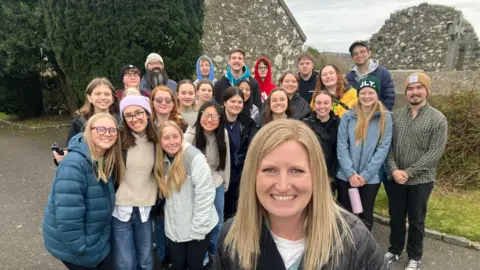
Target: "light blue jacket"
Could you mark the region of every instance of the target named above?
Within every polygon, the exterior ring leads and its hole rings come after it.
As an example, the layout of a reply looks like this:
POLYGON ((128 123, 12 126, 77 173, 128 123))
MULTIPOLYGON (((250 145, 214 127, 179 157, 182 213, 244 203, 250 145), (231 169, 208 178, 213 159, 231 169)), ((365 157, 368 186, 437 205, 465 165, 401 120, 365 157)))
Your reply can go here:
POLYGON ((380 181, 378 173, 386 158, 391 144, 392 136, 392 118, 391 113, 387 111, 385 119, 386 121, 384 137, 380 141, 380 133, 379 129, 380 119, 380 112, 376 112, 370 121, 367 133, 366 140, 363 140, 356 146, 355 128, 357 121, 356 109, 355 108, 346 112, 341 119, 338 131, 337 154, 340 167, 336 177, 344 181, 348 181, 349 177, 357 173, 364 178, 368 184, 378 184, 380 181))

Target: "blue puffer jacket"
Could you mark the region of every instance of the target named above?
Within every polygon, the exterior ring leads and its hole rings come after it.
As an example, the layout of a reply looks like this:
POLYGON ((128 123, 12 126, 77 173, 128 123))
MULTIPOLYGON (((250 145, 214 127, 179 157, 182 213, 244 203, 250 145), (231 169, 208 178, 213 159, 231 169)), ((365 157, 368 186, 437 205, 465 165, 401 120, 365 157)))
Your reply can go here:
POLYGON ((97 181, 92 165, 88 147, 83 138, 83 132, 73 137, 68 146, 69 152, 57 169, 55 177, 48 200, 44 215, 42 227, 44 238, 44 246, 54 257, 60 260, 87 267, 94 267, 104 260, 110 250, 110 238, 111 230, 110 223, 115 203, 115 195, 114 186, 111 178, 106 185, 102 180, 97 181))
POLYGON ((340 167, 336 177, 346 182, 353 174, 358 174, 364 178, 368 184, 376 184, 380 183, 379 175, 379 171, 383 164, 387 156, 391 144, 392 136, 392 118, 391 113, 387 111, 385 117, 386 122, 384 136, 380 141, 380 133, 379 129, 380 119, 380 112, 375 113, 370 121, 366 137, 366 141, 362 140, 357 147, 356 144, 355 127, 358 121, 355 108, 346 112, 341 119, 338 131, 337 146, 337 155, 340 167))

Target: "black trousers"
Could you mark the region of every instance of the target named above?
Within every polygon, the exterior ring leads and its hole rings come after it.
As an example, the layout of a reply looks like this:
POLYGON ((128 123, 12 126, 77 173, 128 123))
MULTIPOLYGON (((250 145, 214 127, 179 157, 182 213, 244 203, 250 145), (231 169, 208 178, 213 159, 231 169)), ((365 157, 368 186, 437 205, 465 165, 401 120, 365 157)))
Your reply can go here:
POLYGON ((167 250, 170 255, 170 261, 172 265, 171 269, 176 270, 203 270, 203 262, 205 257, 207 253, 210 240, 210 233, 202 240, 195 240, 187 242, 175 242, 168 240, 167 250))
POLYGON ((110 265, 104 261, 95 267, 88 267, 76 265, 68 262, 62 261, 63 264, 70 270, 113 270, 113 264, 110 264, 110 265))
POLYGON ((408 215, 408 225, 409 223, 407 246, 407 252, 409 259, 416 260, 421 260, 423 253, 423 243, 425 231, 424 226, 427 210, 427 203, 434 186, 434 182, 416 185, 404 185, 398 184, 394 181, 390 181, 389 207, 390 223, 390 243, 389 252, 400 255, 405 245, 406 225, 405 220, 408 215))
MULTIPOLYGON (((379 184, 366 184, 362 187, 358 187, 363 209, 363 213, 358 214, 358 216, 369 230, 371 231, 373 226, 373 213, 375 200, 380 186, 380 182, 379 184)), ((348 190, 351 186, 349 182, 338 179, 336 179, 336 185, 338 192, 338 201, 342 207, 352 213, 352 210, 348 190)))
POLYGON ((235 216, 237 209, 237 204, 239 193, 239 182, 230 182, 229 187, 226 193, 225 192, 224 205, 224 219, 225 221, 234 216, 235 216))

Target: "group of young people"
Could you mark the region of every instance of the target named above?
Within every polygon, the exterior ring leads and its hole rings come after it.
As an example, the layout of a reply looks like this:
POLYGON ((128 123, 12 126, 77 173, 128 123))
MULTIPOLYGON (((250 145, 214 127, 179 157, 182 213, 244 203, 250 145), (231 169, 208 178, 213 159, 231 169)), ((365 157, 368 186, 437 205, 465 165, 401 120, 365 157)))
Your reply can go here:
POLYGON ((315 73, 311 54, 301 54, 298 59, 298 72, 286 72, 273 84, 271 63, 264 56, 256 61, 253 77, 245 63, 245 52, 240 49, 231 50, 225 75, 216 81, 212 60, 202 55, 197 62, 197 80, 182 80, 177 83, 169 78, 161 56, 153 52, 146 58, 144 76, 135 65, 125 65, 119 73, 125 88, 116 91, 106 78, 96 78, 87 86, 85 104, 76 114, 68 135, 65 155, 53 154, 59 163, 46 208, 43 223, 45 248, 70 269, 154 269, 154 255, 160 262, 156 267, 164 268, 166 260, 171 269, 202 269, 206 266, 218 269, 386 269, 390 262, 398 259, 405 245, 405 220, 408 213, 409 225, 407 252, 410 260, 406 269, 418 269, 423 250, 424 225, 427 201, 435 179, 435 168, 445 148, 447 129, 444 115, 428 105, 426 99, 431 90, 431 80, 425 73, 414 73, 406 79, 405 94, 410 106, 391 113, 395 96, 393 83, 387 70, 370 58, 371 52, 365 42, 356 42, 349 48, 355 65, 345 78, 335 65, 327 65, 315 73), (373 225, 373 209, 376 195, 383 180, 389 195, 391 223, 390 249, 384 255, 370 233, 373 225), (353 187, 358 188, 363 208, 358 217, 353 215, 348 190, 353 187))

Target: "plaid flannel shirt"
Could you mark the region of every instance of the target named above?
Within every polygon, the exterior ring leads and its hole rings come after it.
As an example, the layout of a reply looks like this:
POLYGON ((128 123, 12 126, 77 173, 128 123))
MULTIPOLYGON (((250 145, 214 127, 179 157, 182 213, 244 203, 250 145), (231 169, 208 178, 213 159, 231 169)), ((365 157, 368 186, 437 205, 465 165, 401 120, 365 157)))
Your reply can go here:
POLYGON ((436 180, 436 168, 439 161, 443 154, 447 141, 448 125, 445 116, 439 111, 427 104, 419 109, 415 118, 412 117, 412 112, 410 107, 406 107, 393 112, 393 135, 392 144, 387 159, 388 166, 391 172, 398 169, 407 171, 409 178, 405 184, 410 185, 425 184, 436 180))

